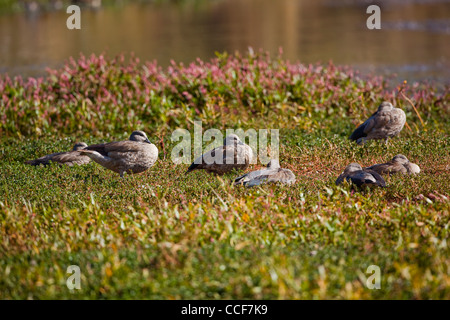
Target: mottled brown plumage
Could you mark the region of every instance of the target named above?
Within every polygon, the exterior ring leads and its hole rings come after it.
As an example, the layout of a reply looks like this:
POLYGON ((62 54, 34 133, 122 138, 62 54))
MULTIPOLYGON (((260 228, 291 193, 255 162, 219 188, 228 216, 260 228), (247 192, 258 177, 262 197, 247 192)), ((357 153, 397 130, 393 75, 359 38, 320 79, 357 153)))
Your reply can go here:
POLYGON ((229 134, 224 140, 224 145, 216 148, 205 153, 193 162, 186 173, 188 173, 194 170, 204 170, 210 173, 214 173, 220 175, 227 173, 235 169, 240 170, 244 170, 248 168, 249 164, 253 162, 254 157, 252 149, 241 141, 238 136, 234 134, 229 134))
POLYGON ((359 187, 370 186, 376 186, 385 187, 386 184, 383 178, 376 172, 368 169, 364 169, 357 163, 351 163, 345 168, 343 173, 339 176, 335 183, 337 185, 341 184, 345 180, 359 187))
POLYGON ((50 154, 34 160, 29 160, 24 163, 36 166, 41 164, 45 166, 50 164, 52 162, 66 165, 70 166, 77 165, 82 165, 86 164, 90 162, 90 158, 81 154, 80 151, 87 147, 87 144, 83 142, 80 142, 75 144, 72 151, 66 152, 61 152, 50 154))
POLYGON ((403 110, 399 108, 394 108, 390 102, 383 102, 378 108, 378 110, 367 120, 356 129, 349 138, 349 139, 357 142, 357 144, 364 144, 367 140, 376 139, 383 139, 387 142, 388 138, 391 138, 399 134, 406 122, 406 116, 403 110))
POLYGON ((158 157, 158 150, 156 146, 149 141, 145 133, 141 131, 134 131, 128 141, 123 141, 92 145, 83 150, 82 153, 106 168, 118 173, 123 177, 124 172, 132 174, 135 173, 140 173, 145 171, 155 164, 158 157))
POLYGON ((417 164, 412 163, 403 155, 400 154, 395 156, 392 160, 382 164, 378 164, 365 168, 366 169, 372 170, 382 175, 394 174, 398 173, 405 174, 415 174, 420 172, 420 168, 417 164))
POLYGON ((242 184, 247 187, 251 187, 262 184, 267 183, 276 183, 278 182, 284 184, 293 184, 296 180, 295 176, 291 170, 282 168, 280 167, 278 159, 272 159, 268 164, 266 169, 259 170, 250 172, 235 179, 234 185, 242 184))

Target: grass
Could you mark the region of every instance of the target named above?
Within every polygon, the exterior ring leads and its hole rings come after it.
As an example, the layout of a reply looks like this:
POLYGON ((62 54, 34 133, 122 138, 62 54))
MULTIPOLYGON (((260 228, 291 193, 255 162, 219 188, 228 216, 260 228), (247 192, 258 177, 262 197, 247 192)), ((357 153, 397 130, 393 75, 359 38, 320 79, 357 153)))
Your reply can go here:
MULTIPOLYGON (((441 93, 428 84, 402 84, 393 90, 383 79, 371 77, 363 78, 348 68, 291 64, 279 57, 274 60, 261 52, 243 55, 222 55, 210 62, 198 61, 187 67, 175 64, 167 69, 118 58, 95 57, 75 59, 61 70, 52 70, 47 78, 29 80, 1 78, 0 117, 0 299, 94 298, 111 299, 450 299, 449 224, 450 173, 448 88, 441 93), (230 185, 237 172, 219 178, 203 172, 193 172, 185 177, 186 164, 175 165, 170 158, 172 148, 171 133, 177 127, 191 129, 194 119, 203 119, 203 128, 280 128, 280 164, 296 173, 297 181, 293 186, 272 185, 248 189, 230 185), (94 163, 80 167, 30 167, 22 162, 48 153, 70 149, 75 141, 95 142, 126 139, 132 129, 144 129, 160 151, 158 163, 144 174, 122 178, 94 163), (387 161, 400 152, 422 168, 420 175, 387 177, 388 188, 353 192, 349 185, 335 186, 334 181, 348 163, 357 162, 364 166, 387 161), (348 134, 386 98, 405 110, 409 127, 387 145, 372 141, 361 147, 347 140, 348 134), (66 286, 68 265, 78 265, 81 269, 81 290, 70 291, 66 286), (378 264, 381 271, 381 290, 371 290, 366 287, 367 267, 378 264), (397 93, 401 90, 414 104, 417 112, 397 93), (73 77, 71 83, 64 80, 67 75, 73 77), (99 93, 106 87, 110 95, 99 93)), ((259 162, 252 170, 262 166, 259 162)))

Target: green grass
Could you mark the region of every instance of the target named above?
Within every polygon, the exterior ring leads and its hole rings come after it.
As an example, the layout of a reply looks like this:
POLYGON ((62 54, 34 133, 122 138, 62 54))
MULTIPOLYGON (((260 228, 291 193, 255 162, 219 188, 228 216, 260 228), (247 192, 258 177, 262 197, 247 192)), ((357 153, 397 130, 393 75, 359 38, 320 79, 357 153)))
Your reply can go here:
MULTIPOLYGON (((13 94, 21 108, 12 125, 9 116, 16 104, 6 104, 12 97, 0 99, 0 108, 5 108, 9 118, 1 118, 0 159, 0 299, 69 299, 73 298, 132 299, 450 299, 449 255, 450 155, 448 92, 442 97, 430 86, 414 100, 424 121, 423 128, 414 111, 398 97, 396 101, 406 112, 409 126, 387 144, 371 141, 361 147, 346 139, 356 125, 376 108, 377 95, 357 104, 354 99, 371 83, 352 79, 342 85, 346 89, 329 96, 326 89, 322 89, 322 101, 302 89, 305 82, 293 84, 290 90, 297 93, 289 99, 277 96, 284 88, 276 86, 263 97, 257 92, 236 85, 247 93, 247 98, 236 101, 227 93, 229 88, 222 82, 220 90, 223 97, 230 97, 226 104, 231 112, 211 107, 207 99, 216 99, 217 82, 210 82, 201 116, 181 116, 183 108, 192 110, 169 91, 157 92, 154 96, 167 102, 152 106, 163 111, 130 114, 129 105, 119 103, 107 111, 110 116, 106 125, 99 118, 54 118, 37 136, 38 122, 47 119, 45 115, 26 111, 32 97, 20 104, 21 95, 13 94), (294 172, 298 181, 292 186, 270 185, 250 189, 232 186, 231 181, 239 173, 232 173, 219 178, 203 172, 194 172, 185 176, 186 164, 175 165, 169 158, 173 147, 169 134, 177 127, 192 129, 192 119, 204 119, 203 128, 281 128, 280 164, 294 172), (75 141, 97 142, 126 139, 132 129, 144 129, 160 151, 158 162, 148 172, 119 179, 118 175, 94 163, 80 167, 31 167, 22 162, 50 153, 70 149, 75 141), (387 161, 400 152, 422 168, 420 175, 387 177, 388 188, 354 192, 349 185, 335 186, 334 181, 348 163, 357 162, 364 166, 387 161), (78 265, 81 269, 81 290, 70 291, 66 286, 68 265, 78 265), (381 290, 371 290, 366 287, 367 267, 377 264, 381 270, 381 290), (98 131, 83 127, 89 120, 98 131), (245 104, 251 96, 255 98, 249 106, 245 104), (34 125, 26 128, 27 119, 34 125)), ((92 104, 88 106, 73 102, 64 109, 64 100, 55 92, 55 116, 59 107, 70 115, 79 112, 95 116, 96 100, 91 96, 92 104)), ((316 95, 322 73, 311 75, 311 92, 316 95)), ((9 92, 21 92, 21 83, 7 86, 9 92)), ((125 71, 122 79, 124 88, 130 80, 125 71)), ((55 82, 43 79, 42 85, 47 88, 55 82)), ((40 90, 43 102, 50 91, 40 90)), ((33 107, 44 112, 45 107, 37 103, 33 107)), ((111 93, 121 95, 123 91, 111 89, 111 93)), ((379 96, 392 94, 380 90, 379 96)), ((189 80, 182 84, 189 90, 189 80)), ((262 167, 258 162, 251 170, 262 167)))
MULTIPOLYGON (((0 214, 1 256, 0 298, 146 298, 157 299, 180 298, 206 299, 227 298, 285 299, 302 298, 341 298, 446 299, 450 298, 449 255, 448 242, 449 228, 449 137, 435 137, 431 134, 402 136, 387 147, 382 144, 370 143, 365 147, 358 147, 337 134, 326 138, 282 129, 281 163, 295 172, 298 182, 292 187, 274 185, 251 189, 229 185, 235 173, 219 178, 200 171, 184 176, 187 165, 175 165, 168 159, 161 159, 147 173, 121 178, 94 163, 81 167, 33 167, 25 165, 22 161, 48 152, 70 148, 72 141, 23 141, 18 148, 17 141, 7 141, 1 146, 0 214), (388 188, 353 193, 348 185, 336 187, 333 181, 348 162, 355 161, 367 165, 389 159, 397 153, 405 154, 422 166, 422 173, 413 177, 394 176, 388 179, 388 188), (73 264, 80 266, 82 273, 82 289, 71 293, 65 285, 67 267, 73 264), (370 290, 365 287, 366 268, 372 264, 380 266, 382 273, 381 290, 370 290)), ((167 139, 166 148, 171 149, 171 142, 167 139)))

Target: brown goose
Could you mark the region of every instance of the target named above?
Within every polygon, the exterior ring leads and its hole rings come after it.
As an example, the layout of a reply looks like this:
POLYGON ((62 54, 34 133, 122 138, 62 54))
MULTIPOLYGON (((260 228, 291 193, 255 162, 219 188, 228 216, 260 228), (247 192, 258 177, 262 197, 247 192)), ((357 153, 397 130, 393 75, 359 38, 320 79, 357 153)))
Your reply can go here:
POLYGON ((377 111, 354 131, 349 138, 349 139, 357 142, 357 144, 364 144, 367 140, 376 139, 384 139, 386 143, 388 139, 399 134, 406 122, 406 116, 403 110, 399 108, 394 108, 390 102, 382 102, 377 111))
POLYGON ((278 159, 271 159, 267 165, 268 168, 251 172, 250 172, 235 179, 234 185, 242 184, 247 187, 251 187, 262 184, 267 183, 275 183, 279 182, 283 184, 293 184, 296 180, 295 176, 291 170, 282 168, 280 167, 278 159))
POLYGON ((216 148, 205 153, 194 161, 187 170, 186 174, 195 170, 204 170, 210 173, 214 173, 220 175, 227 173, 235 169, 240 170, 244 170, 248 168, 254 157, 252 149, 241 141, 238 136, 234 134, 229 134, 224 140, 224 145, 216 148))
POLYGON ((378 164, 365 168, 366 169, 372 170, 376 172, 381 175, 400 173, 403 174, 415 174, 420 172, 420 168, 417 164, 412 163, 403 155, 399 154, 394 157, 391 161, 382 164, 378 164))
POLYGON ((134 131, 127 141, 112 142, 103 144, 98 144, 89 146, 81 151, 82 154, 88 156, 94 161, 108 169, 118 173, 119 173, 121 178, 125 172, 131 174, 144 172, 156 163, 158 156, 158 150, 156 146, 150 142, 146 135, 143 131, 134 131))
POLYGON ((70 166, 76 165, 74 164, 81 165, 86 164, 90 162, 90 158, 81 154, 80 151, 87 147, 87 144, 83 142, 78 142, 73 147, 72 151, 66 152, 62 152, 50 154, 34 160, 29 160, 24 163, 36 166, 41 164, 44 165, 48 165, 53 162, 70 166))
POLYGON ((342 174, 338 178, 335 183, 337 185, 341 184, 345 180, 359 187, 370 186, 376 186, 385 187, 386 185, 385 181, 377 172, 370 170, 366 169, 362 169, 362 167, 357 163, 352 163, 347 166, 342 174))

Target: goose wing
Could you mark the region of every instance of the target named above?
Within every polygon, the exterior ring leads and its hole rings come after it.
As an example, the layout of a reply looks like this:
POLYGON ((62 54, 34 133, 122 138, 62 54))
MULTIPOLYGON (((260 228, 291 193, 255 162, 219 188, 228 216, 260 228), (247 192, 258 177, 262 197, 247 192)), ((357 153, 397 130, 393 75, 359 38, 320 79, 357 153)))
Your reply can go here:
POLYGON ((100 144, 96 144, 88 146, 83 150, 88 150, 95 151, 99 153, 104 156, 109 156, 109 153, 114 152, 119 153, 134 152, 142 150, 143 146, 138 142, 126 140, 127 141, 120 141, 100 144))
POLYGON ((347 173, 343 173, 340 175, 339 176, 335 182, 336 186, 337 185, 341 184, 344 180, 345 179, 346 179, 348 175, 347 173))
POLYGON ((375 178, 376 182, 377 185, 382 187, 386 187, 386 183, 384 179, 381 175, 376 172, 372 170, 363 170, 366 172, 370 174, 375 178))
POLYGON ((378 164, 365 168, 365 170, 371 170, 381 175, 387 174, 402 173, 407 173, 407 169, 401 164, 390 162, 386 162, 388 163, 378 164))
POLYGON ((375 120, 374 120, 378 113, 378 111, 374 113, 364 122, 364 123, 357 127, 354 131, 350 136, 349 139, 355 141, 363 137, 366 137, 368 132, 372 129, 375 123, 375 120))
POLYGON ((58 154, 52 157, 51 161, 53 161, 70 165, 76 164, 81 165, 86 164, 90 162, 90 158, 87 156, 82 155, 81 156, 80 151, 70 151, 72 152, 67 152, 58 154))
POLYGON ((51 160, 52 162, 54 157, 66 153, 64 152, 59 152, 57 153, 49 154, 34 160, 30 160, 25 162, 27 164, 35 166, 42 164, 43 165, 49 165, 51 160))
POLYGON ((235 184, 235 185, 240 184, 246 184, 253 180, 258 179, 261 177, 267 176, 268 175, 264 173, 268 171, 267 169, 262 169, 264 170, 259 170, 250 172, 239 177, 234 180, 235 184))
POLYGON ((188 173, 194 170, 203 169, 207 169, 214 170, 217 166, 217 168, 225 164, 229 164, 228 165, 236 163, 235 159, 236 157, 236 148, 231 145, 226 146, 224 145, 211 150, 205 153, 193 162, 188 169, 186 173, 188 173))

